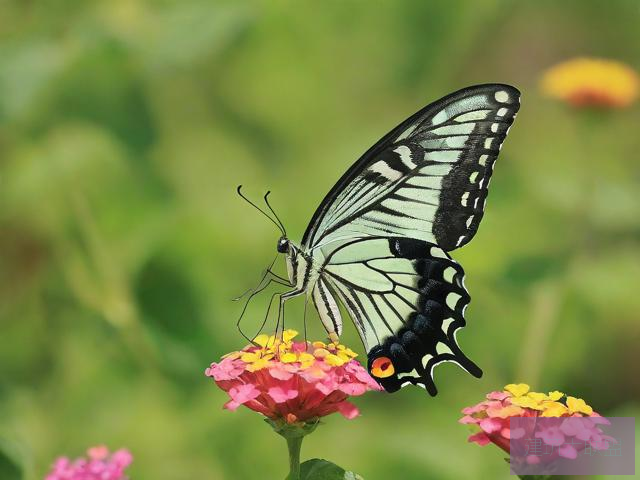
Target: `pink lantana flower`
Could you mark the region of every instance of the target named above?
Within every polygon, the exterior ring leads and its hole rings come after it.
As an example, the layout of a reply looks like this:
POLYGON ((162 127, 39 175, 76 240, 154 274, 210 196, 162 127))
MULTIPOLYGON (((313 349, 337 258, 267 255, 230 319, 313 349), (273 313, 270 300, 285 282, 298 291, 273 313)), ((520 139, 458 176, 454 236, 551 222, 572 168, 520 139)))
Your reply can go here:
POLYGON ((114 452, 110 453, 106 446, 100 446, 92 447, 87 450, 87 458, 82 457, 72 460, 66 457, 59 457, 54 463, 51 470, 44 479, 46 480, 128 480, 129 477, 125 475, 125 470, 132 462, 133 458, 130 452, 125 449, 121 449, 114 452))
POLYGON ((240 351, 229 353, 206 369, 205 374, 213 379, 217 385, 228 394, 229 399, 223 407, 232 411, 243 406, 262 414, 275 431, 286 439, 289 451, 290 472, 288 479, 296 480, 300 478, 300 448, 303 437, 314 430, 322 417, 338 412, 347 419, 352 419, 359 415, 357 407, 348 401, 349 397, 359 396, 370 390, 383 390, 355 358, 357 354, 345 346, 337 343, 294 341, 299 332, 285 329, 281 336, 260 335, 254 339, 254 344, 248 345, 240 351))
POLYGON ((225 355, 219 363, 213 362, 204 373, 215 380, 216 384, 231 397, 224 407, 230 410, 235 410, 242 405, 255 411, 274 421, 283 421, 287 423, 315 423, 319 418, 338 412, 350 420, 359 414, 357 407, 348 401, 348 397, 361 395, 370 390, 382 390, 379 385, 355 358, 357 354, 343 345, 319 342, 296 342, 297 331, 285 330, 281 339, 274 336, 260 335, 254 340, 257 345, 249 345, 242 350, 225 355))
POLYGON ((609 443, 613 438, 603 434, 598 425, 610 423, 594 411, 584 400, 570 396, 558 391, 554 391, 547 394, 531 391, 528 384, 509 384, 501 391, 490 392, 484 401, 461 410, 464 415, 458 422, 473 425, 476 430, 467 440, 482 446, 492 443, 511 455, 512 459, 523 458, 526 463, 535 464, 542 462, 550 463, 561 457, 575 460, 579 451, 590 444, 592 448, 603 450, 608 448, 609 443), (522 446, 524 442, 511 443, 510 439, 539 439, 542 443, 540 448, 546 452, 544 456, 528 455, 526 451, 511 452, 512 445, 522 446), (512 429, 510 420, 515 417, 538 417, 547 419, 539 425, 534 422, 521 424, 529 426, 534 424, 536 430, 517 427, 512 429))

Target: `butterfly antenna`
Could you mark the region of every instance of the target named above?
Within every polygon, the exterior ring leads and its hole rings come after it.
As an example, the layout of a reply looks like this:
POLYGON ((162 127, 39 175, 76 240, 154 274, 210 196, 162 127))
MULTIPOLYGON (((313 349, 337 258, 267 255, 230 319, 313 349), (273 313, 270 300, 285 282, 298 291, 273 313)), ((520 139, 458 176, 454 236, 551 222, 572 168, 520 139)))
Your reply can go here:
POLYGON ((281 230, 282 230, 285 237, 286 237, 286 230, 282 222, 270 204, 268 200, 268 196, 270 195, 271 191, 267 191, 264 197, 264 201, 267 206, 271 212, 272 212, 280 226, 281 230))
POLYGON ((269 215, 262 209, 253 202, 246 197, 241 191, 242 185, 237 186, 237 194, 242 198, 248 203, 255 208, 265 216, 278 227, 282 234, 286 236, 286 233, 281 223, 277 222, 269 215))

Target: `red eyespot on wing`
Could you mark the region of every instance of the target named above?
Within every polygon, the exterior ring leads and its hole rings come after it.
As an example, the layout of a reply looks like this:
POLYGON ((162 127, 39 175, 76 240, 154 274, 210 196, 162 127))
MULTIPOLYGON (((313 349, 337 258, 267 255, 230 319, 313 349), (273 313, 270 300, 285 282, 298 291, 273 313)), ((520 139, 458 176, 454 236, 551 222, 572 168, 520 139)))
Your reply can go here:
POLYGON ((371 366, 371 372, 373 376, 380 378, 386 378, 394 374, 395 370, 392 361, 387 357, 377 357, 373 362, 371 366))

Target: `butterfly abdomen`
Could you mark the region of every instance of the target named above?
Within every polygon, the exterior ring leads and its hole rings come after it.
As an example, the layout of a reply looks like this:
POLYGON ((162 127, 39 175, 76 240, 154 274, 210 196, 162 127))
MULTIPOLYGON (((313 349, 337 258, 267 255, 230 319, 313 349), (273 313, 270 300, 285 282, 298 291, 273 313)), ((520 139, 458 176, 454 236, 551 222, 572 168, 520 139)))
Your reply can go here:
POLYGON ((463 312, 470 299, 462 282, 464 275, 462 268, 437 246, 424 241, 402 238, 391 238, 388 243, 391 253, 397 257, 412 260, 418 279, 416 287, 420 293, 414 309, 405 320, 404 325, 369 351, 368 355, 370 372, 386 390, 392 392, 408 384, 423 386, 432 396, 437 393, 433 378, 433 369, 437 364, 447 361, 455 362, 477 378, 483 373, 460 349, 455 338, 455 331, 465 325, 463 312))

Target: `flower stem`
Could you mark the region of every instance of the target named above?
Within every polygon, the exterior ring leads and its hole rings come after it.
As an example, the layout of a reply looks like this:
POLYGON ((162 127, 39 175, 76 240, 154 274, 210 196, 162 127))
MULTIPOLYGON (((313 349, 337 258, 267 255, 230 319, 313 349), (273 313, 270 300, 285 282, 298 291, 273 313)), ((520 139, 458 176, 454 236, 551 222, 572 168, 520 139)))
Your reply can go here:
POLYGON ((289 454, 289 461, 290 471, 287 480, 300 480, 300 454, 303 436, 290 436, 286 438, 289 454))
POLYGON ((280 435, 286 439, 289 453, 289 460, 290 472, 285 480, 300 480, 300 455, 302 440, 308 434, 314 431, 320 422, 316 419, 305 422, 298 422, 288 423, 283 419, 270 419, 268 418, 264 420, 280 435))

